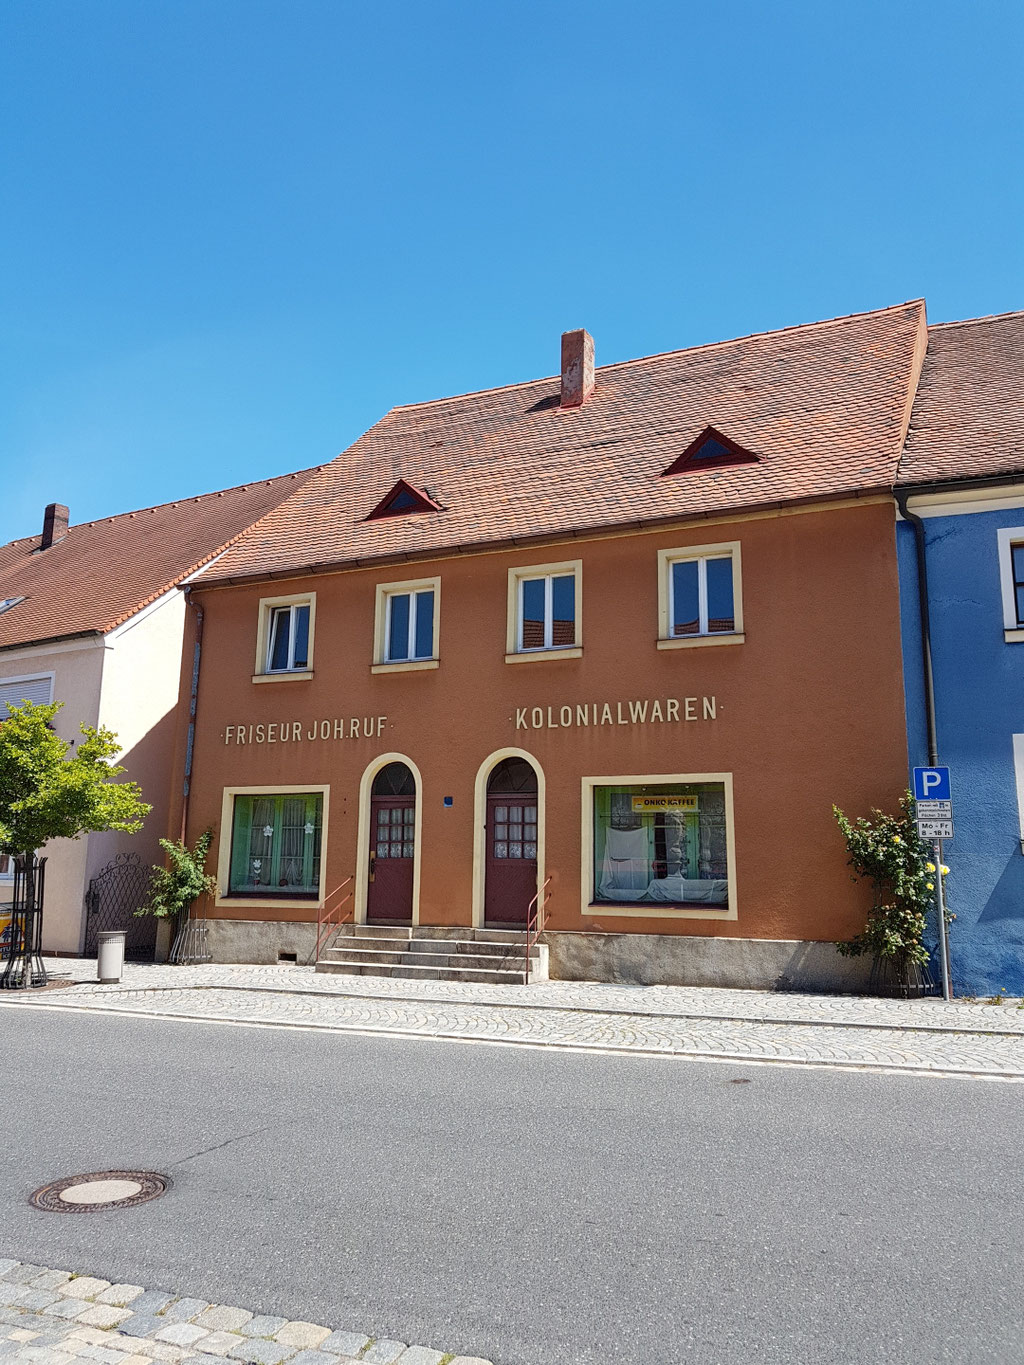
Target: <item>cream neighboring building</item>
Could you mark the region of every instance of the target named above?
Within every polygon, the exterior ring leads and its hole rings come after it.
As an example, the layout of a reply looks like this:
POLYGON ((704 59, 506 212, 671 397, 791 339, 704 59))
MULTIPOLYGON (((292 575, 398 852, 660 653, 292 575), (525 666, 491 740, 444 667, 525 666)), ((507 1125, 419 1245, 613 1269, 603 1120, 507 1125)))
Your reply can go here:
MULTIPOLYGON (((43 943, 45 951, 76 954, 93 949, 94 928, 87 945, 87 895, 90 883, 119 858, 144 868, 160 859, 158 840, 167 831, 172 792, 183 776, 174 770, 175 716, 179 695, 186 602, 182 586, 315 472, 311 470, 70 527, 67 508, 55 503, 46 508, 42 534, 0 546, 0 723, 23 700, 64 703, 54 722, 58 735, 72 743, 81 738, 80 726, 106 726, 118 734, 125 780, 136 780, 153 808, 137 836, 108 832, 55 841, 39 852, 47 858, 43 943)), ((4 905, 12 899, 13 871, 9 860, 0 855, 0 932, 5 926, 4 905)), ((135 921, 144 939, 154 932, 135 921)))

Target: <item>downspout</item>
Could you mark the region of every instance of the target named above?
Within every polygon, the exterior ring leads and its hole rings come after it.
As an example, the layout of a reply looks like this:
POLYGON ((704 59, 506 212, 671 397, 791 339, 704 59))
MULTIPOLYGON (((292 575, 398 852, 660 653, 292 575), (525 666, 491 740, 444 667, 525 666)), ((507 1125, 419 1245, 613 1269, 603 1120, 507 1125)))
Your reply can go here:
POLYGON ((928 747, 928 760, 930 767, 938 764, 938 753, 934 681, 931 645, 929 601, 924 523, 920 517, 909 509, 908 502, 910 494, 908 490, 897 488, 893 493, 902 518, 912 526, 915 537, 924 692, 928 747))
POLYGON ((191 588, 185 588, 186 603, 194 608, 196 616, 196 628, 191 686, 188 729, 184 771, 182 815, 181 819, 180 840, 184 844, 186 833, 193 763, 197 699, 201 659, 204 613, 204 608, 191 600, 191 588))
MULTIPOLYGON (((938 762, 936 715, 931 645, 929 601, 926 556, 925 528, 922 518, 908 508, 909 490, 894 488, 894 496, 901 515, 913 527, 916 551, 922 656, 929 766, 935 767, 938 762)), ((942 842, 938 840, 934 843, 936 902, 937 907, 939 952, 941 966, 943 999, 948 1001, 953 998, 950 965, 948 930, 942 879, 942 842)))

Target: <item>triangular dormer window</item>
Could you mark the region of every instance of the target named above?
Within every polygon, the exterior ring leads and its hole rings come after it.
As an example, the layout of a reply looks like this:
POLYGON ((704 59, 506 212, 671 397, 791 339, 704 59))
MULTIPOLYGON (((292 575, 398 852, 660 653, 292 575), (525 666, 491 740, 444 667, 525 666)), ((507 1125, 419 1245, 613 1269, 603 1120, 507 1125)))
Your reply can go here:
POLYGON ((670 466, 663 471, 663 476, 687 472, 697 472, 708 469, 759 462, 760 456, 741 447, 715 428, 708 426, 677 458, 670 466))
POLYGON ((444 510, 442 506, 425 491, 417 488, 404 479, 400 479, 390 491, 367 516, 367 520, 418 513, 444 510))

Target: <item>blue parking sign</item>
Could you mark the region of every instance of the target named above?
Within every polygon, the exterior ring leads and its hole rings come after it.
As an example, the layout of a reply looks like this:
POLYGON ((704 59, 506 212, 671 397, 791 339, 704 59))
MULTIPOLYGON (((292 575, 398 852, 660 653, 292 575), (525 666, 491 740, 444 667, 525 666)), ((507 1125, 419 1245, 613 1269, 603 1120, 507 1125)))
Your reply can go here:
POLYGON ((913 791, 916 800, 951 800, 950 771, 948 767, 914 767, 913 772, 913 791))

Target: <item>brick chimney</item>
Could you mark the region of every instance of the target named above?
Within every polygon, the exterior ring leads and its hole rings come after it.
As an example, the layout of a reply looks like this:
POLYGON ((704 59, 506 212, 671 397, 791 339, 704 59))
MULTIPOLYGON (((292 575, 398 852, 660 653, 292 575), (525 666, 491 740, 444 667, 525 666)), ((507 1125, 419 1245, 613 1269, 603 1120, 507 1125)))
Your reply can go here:
POLYGON ((44 519, 40 549, 45 550, 65 538, 68 532, 69 516, 69 507, 59 504, 50 504, 45 508, 44 519))
POLYGON ((595 388, 594 365, 594 340, 585 329, 563 332, 561 339, 561 408, 581 407, 595 388))

